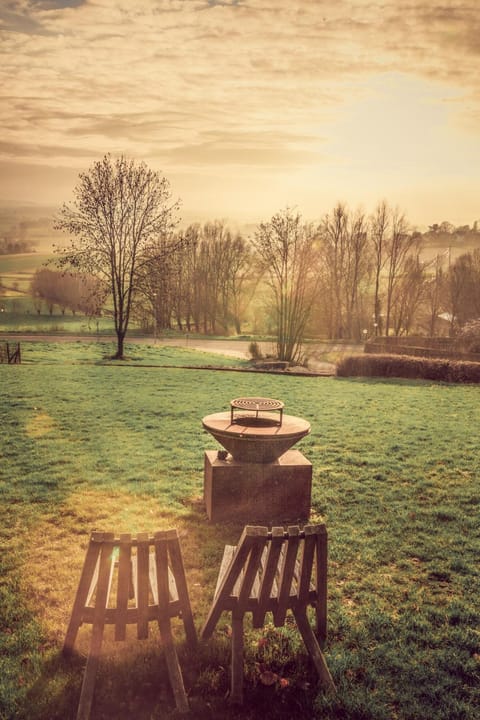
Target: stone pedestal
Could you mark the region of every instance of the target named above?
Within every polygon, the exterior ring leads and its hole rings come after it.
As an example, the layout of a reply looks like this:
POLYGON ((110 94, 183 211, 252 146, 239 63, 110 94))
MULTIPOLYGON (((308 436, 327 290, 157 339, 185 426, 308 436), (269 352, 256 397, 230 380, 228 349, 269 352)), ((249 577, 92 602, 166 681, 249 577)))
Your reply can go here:
POLYGON ((216 451, 205 451, 204 496, 208 518, 213 522, 224 521, 237 521, 250 524, 261 523, 268 525, 295 523, 308 520, 311 505, 312 464, 297 450, 288 450, 275 461, 268 463, 252 463, 236 461, 230 456, 225 460, 220 460, 216 451))

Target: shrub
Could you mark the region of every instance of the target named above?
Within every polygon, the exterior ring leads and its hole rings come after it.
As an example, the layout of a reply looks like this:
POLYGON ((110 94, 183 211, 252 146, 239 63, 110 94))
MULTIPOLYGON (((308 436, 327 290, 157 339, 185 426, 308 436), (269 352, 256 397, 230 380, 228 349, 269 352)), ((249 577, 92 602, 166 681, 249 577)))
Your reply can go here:
POLYGON ((480 363, 473 362, 397 355, 378 355, 369 354, 365 355, 345 356, 337 365, 337 377, 348 377, 356 376, 367 377, 393 377, 413 379, 421 379, 459 383, 480 383, 480 363))
POLYGON ((460 341, 463 343, 467 351, 471 353, 480 353, 480 318, 479 318, 468 321, 464 326, 459 336, 460 341))
POLYGON ((262 353, 259 344, 255 341, 249 342, 249 346, 248 350, 251 357, 254 361, 257 361, 263 359, 263 355, 262 353))

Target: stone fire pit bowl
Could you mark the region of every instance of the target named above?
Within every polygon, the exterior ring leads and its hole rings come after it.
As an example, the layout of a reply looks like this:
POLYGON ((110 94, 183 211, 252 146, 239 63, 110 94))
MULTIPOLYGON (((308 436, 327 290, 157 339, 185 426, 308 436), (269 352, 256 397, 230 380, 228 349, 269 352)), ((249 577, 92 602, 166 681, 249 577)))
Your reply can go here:
POLYGON ((310 424, 302 418, 283 414, 281 424, 274 418, 264 415, 233 417, 231 412, 221 412, 204 417, 202 421, 203 426, 231 455, 237 461, 251 463, 270 463, 274 462, 302 438, 310 433, 310 424))

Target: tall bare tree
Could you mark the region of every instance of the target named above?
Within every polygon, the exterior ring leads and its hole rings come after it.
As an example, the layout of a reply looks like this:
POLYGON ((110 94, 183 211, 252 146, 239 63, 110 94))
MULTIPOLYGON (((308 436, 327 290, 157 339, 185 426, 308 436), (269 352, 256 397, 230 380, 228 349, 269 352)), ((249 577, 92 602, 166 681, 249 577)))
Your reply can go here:
POLYGON ((70 235, 70 246, 56 249, 59 254, 57 264, 62 267, 72 267, 95 275, 101 279, 111 296, 117 343, 116 359, 124 356, 124 341, 128 328, 132 306, 143 264, 150 261, 155 242, 160 237, 168 236, 175 225, 173 217, 179 203, 171 203, 170 187, 167 179, 144 165, 122 156, 113 160, 110 155, 105 155, 103 159, 94 163, 86 173, 80 174, 78 184, 74 190, 74 199, 71 204, 62 206, 54 226, 70 235))
POLYGON ((450 313, 452 318, 452 333, 455 334, 466 322, 480 317, 480 249, 476 248, 473 252, 459 255, 449 268, 448 275, 450 313))
POLYGON ((259 257, 266 280, 271 292, 275 314, 277 334, 277 355, 279 359, 294 362, 300 359, 305 330, 316 294, 319 278, 316 268, 318 253, 318 233, 311 225, 303 223, 300 215, 289 208, 272 216, 270 221, 259 225, 252 242, 259 257))
POLYGON ((444 268, 445 253, 441 254, 437 254, 426 266, 426 275, 424 297, 424 301, 426 309, 426 316, 428 333, 430 337, 434 337, 436 333, 438 319, 442 310, 447 307, 446 300, 446 292, 447 288, 446 275, 444 268))
POLYGON ((373 214, 370 219, 370 235, 373 248, 374 268, 374 310, 373 314, 374 334, 378 335, 383 333, 381 294, 381 276, 388 258, 386 250, 389 224, 390 211, 385 201, 381 201, 377 206, 373 214))
POLYGON ((417 312, 424 297, 426 276, 424 263, 420 259, 419 254, 413 255, 408 255, 403 266, 403 271, 395 286, 391 306, 391 319, 394 332, 396 336, 409 334, 413 326, 417 312))
POLYGON ((321 224, 322 250, 323 280, 326 303, 325 308, 328 320, 329 334, 330 338, 338 338, 344 336, 343 300, 344 296, 346 252, 348 228, 348 211, 345 205, 338 203, 331 214, 326 215, 321 224))
POLYGON ((371 273, 371 252, 366 218, 362 211, 350 212, 346 205, 338 203, 331 214, 325 216, 320 226, 322 242, 321 265, 320 272, 322 276, 323 294, 325 301, 325 309, 328 319, 330 337, 346 337, 359 339, 361 335, 361 327, 364 323, 364 299, 367 291, 371 273))
POLYGON ((421 236, 410 231, 407 221, 403 213, 396 209, 391 214, 391 219, 389 231, 387 238, 386 251, 387 256, 385 265, 386 271, 386 291, 385 334, 388 335, 391 328, 392 320, 392 313, 396 290, 405 271, 405 266, 411 254, 417 255, 421 244, 421 236))

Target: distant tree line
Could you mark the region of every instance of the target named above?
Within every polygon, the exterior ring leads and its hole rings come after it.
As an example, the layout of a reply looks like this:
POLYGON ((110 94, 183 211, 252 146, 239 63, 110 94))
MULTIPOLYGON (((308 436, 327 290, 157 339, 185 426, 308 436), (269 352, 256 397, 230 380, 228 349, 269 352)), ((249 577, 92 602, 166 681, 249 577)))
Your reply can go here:
MULTIPOLYGON (((278 332, 280 339, 279 355, 291 355, 291 348, 304 333, 359 341, 367 335, 393 335, 455 333, 469 320, 480 317, 480 249, 465 253, 451 261, 448 250, 427 261, 422 258, 429 235, 410 230, 405 215, 381 202, 370 216, 339 203, 316 225, 304 223, 300 215, 288 209, 259 226, 253 238, 246 238, 220 221, 191 225, 185 230, 162 236, 147 256, 137 280, 132 313, 146 331, 171 329, 209 334, 241 333, 246 322, 254 323, 256 332, 278 332)), ((32 282, 32 293, 38 310, 43 299, 51 313, 53 306, 91 315, 100 312, 99 287, 91 275, 38 270, 32 282)))
POLYGON ((31 243, 27 240, 23 239, 8 237, 2 237, 0 240, 0 255, 15 254, 28 253, 33 251, 31 243))
POLYGON ((36 312, 40 314, 44 303, 50 315, 53 314, 54 307, 58 306, 63 315, 69 309, 75 316, 77 312, 91 317, 100 315, 105 298, 98 279, 93 276, 79 273, 60 272, 45 268, 40 268, 35 272, 30 285, 30 291, 36 312))
POLYGON ((169 182, 144 164, 123 157, 113 160, 108 154, 80 176, 73 203, 62 206, 55 228, 68 233, 71 246, 59 249, 57 264, 63 271, 57 279, 38 272, 31 289, 33 294, 61 307, 79 308, 79 277, 85 292, 81 301, 90 298, 89 312, 96 312, 106 303, 114 319, 118 342, 116 357, 123 357, 123 343, 131 317, 135 317, 147 330, 175 329, 212 334, 240 333, 247 324, 252 331, 276 334, 278 358, 299 361, 303 339, 310 334, 358 341, 372 335, 400 335, 415 332, 438 334, 441 320, 452 334, 480 312, 480 249, 464 254, 452 262, 449 249, 426 262, 424 248, 430 237, 468 231, 470 239, 478 237, 477 226, 456 228, 446 223, 431 226, 425 235, 412 229, 403 213, 381 201, 370 215, 339 203, 316 223, 305 223, 300 214, 289 207, 259 225, 251 238, 232 232, 222 220, 192 225, 179 232, 175 215, 179 202, 171 202, 169 182))
POLYGON ((275 332, 280 339, 279 354, 291 355, 299 337, 308 334, 361 341, 366 335, 455 334, 469 320, 480 316, 480 249, 462 254, 452 262, 448 249, 425 261, 426 235, 411 229, 402 212, 381 201, 371 215, 338 204, 315 225, 304 222, 299 214, 289 209, 276 214, 270 221, 259 225, 254 236, 248 239, 232 233, 222 221, 190 226, 181 236, 177 251, 170 254, 167 261, 147 265, 142 279, 140 299, 136 308, 146 326, 154 321, 158 329, 167 328, 208 333, 240 333, 246 322, 258 332, 275 332))
POLYGON ((258 280, 254 267, 254 255, 250 244, 240 234, 231 232, 222 221, 216 221, 203 224, 192 224, 184 231, 162 240, 160 257, 157 248, 150 262, 145 264, 140 275, 138 284, 139 292, 134 312, 145 324, 151 324, 153 319, 158 329, 175 329, 210 334, 228 334, 232 328, 236 333, 241 333, 241 324, 258 280))
POLYGON ((460 226, 455 226, 451 223, 447 221, 440 222, 440 224, 436 223, 429 226, 428 231, 425 235, 426 239, 431 236, 437 237, 440 235, 444 235, 459 239, 463 241, 467 238, 471 238, 473 236, 475 239, 480 240, 480 232, 479 221, 474 221, 471 228, 468 224, 460 226))

